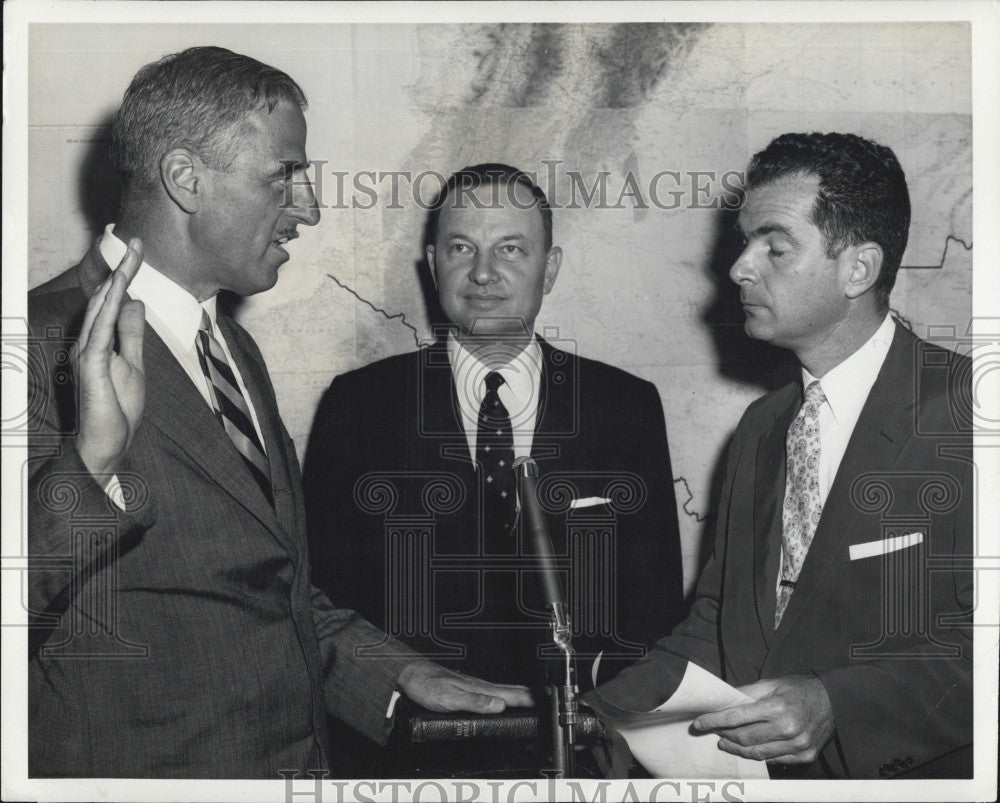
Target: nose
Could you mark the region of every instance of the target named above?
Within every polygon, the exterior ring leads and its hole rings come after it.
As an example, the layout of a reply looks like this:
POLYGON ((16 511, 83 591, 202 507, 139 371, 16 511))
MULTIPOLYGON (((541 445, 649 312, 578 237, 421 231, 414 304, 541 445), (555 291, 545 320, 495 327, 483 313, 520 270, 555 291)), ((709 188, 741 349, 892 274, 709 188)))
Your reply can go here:
POLYGON ((751 246, 747 245, 736 260, 729 271, 729 278, 738 285, 744 282, 753 282, 755 273, 752 263, 751 246))
POLYGON ((470 272, 470 280, 478 285, 486 285, 498 281, 499 276, 493 255, 490 253, 477 253, 472 265, 470 272))
POLYGON ((295 182, 293 198, 293 206, 288 209, 288 213, 303 225, 314 226, 320 221, 320 212, 311 181, 305 176, 295 182))

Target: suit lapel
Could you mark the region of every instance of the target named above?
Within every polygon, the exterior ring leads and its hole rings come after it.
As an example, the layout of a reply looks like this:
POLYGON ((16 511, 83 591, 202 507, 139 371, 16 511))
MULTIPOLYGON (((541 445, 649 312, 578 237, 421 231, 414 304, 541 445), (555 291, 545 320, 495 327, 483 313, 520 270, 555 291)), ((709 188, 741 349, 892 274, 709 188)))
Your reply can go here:
POLYGON ((144 418, 178 446, 218 485, 272 530, 276 528, 275 514, 251 476, 235 447, 203 398, 167 347, 151 327, 147 324, 144 348, 144 367, 147 383, 146 404, 144 418))
POLYGON ((753 516, 754 546, 754 587, 758 617, 764 639, 769 645, 774 636, 775 586, 780 559, 782 531, 782 509, 785 481, 785 439, 791 422, 801 405, 802 393, 797 384, 789 387, 787 402, 779 403, 771 426, 762 436, 759 442, 756 457, 753 516))
POLYGON ((578 363, 573 356, 555 349, 542 338, 538 337, 542 360, 538 407, 535 428, 535 436, 566 435, 572 427, 574 414, 574 405, 578 398, 578 363), (557 373, 562 375, 557 383, 554 378, 557 373))
POLYGON ((776 636, 778 642, 791 630, 802 611, 807 609, 818 588, 834 576, 833 569, 843 556, 852 537, 856 537, 856 522, 861 513, 852 499, 852 485, 863 474, 891 470, 902 447, 912 432, 915 392, 912 349, 915 339, 897 323, 897 329, 888 354, 859 417, 831 487, 814 537, 776 636))
MULTIPOLYGON (((235 447, 190 379, 155 330, 147 323, 145 329, 143 356, 146 391, 144 418, 178 446, 216 483, 272 530, 277 530, 276 516, 248 471, 235 447)), ((111 271, 99 251, 99 237, 78 267, 80 287, 89 299, 111 271)), ((232 327, 226 327, 226 337, 245 381, 248 374, 253 374, 248 361, 236 356, 242 349, 232 347, 235 339, 232 327)), ((263 429, 265 421, 272 417, 261 412, 271 409, 247 385, 263 429)), ((266 445, 269 456, 281 454, 272 433, 266 445)), ((255 387, 260 383, 255 376, 255 387)))
POLYGON ((408 449, 418 448, 419 443, 429 442, 434 445, 438 462, 442 460, 447 470, 456 471, 459 461, 464 468, 471 469, 473 465, 462 420, 458 397, 448 352, 446 335, 425 350, 416 352, 417 362, 413 376, 406 379, 418 383, 417 397, 419 401, 416 409, 406 413, 415 416, 414 426, 409 429, 416 434, 416 441, 404 447, 408 449))
MULTIPOLYGON (((238 330, 227 316, 219 315, 217 319, 245 385, 259 424, 269 465, 270 478, 275 506, 273 511, 279 522, 292 522, 295 516, 294 505, 295 493, 292 489, 289 462, 298 458, 294 455, 286 454, 284 450, 284 440, 277 406, 264 365, 257 360, 249 358, 248 353, 242 342, 245 334, 238 330)), ((270 510, 266 503, 264 509, 270 510)), ((255 488, 259 497, 259 489, 255 488)))

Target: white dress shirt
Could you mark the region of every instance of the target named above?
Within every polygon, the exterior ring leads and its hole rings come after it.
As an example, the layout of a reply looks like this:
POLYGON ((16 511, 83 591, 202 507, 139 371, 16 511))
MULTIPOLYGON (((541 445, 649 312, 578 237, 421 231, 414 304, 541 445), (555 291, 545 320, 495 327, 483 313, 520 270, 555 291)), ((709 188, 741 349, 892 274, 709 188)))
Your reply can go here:
MULTIPOLYGON (((888 353, 895 331, 892 315, 888 315, 870 339, 851 355, 825 374, 819 381, 826 400, 818 410, 820 446, 818 477, 820 504, 824 506, 857 421, 888 353)), ((816 378, 804 368, 801 368, 803 388, 807 388, 816 378)), ((780 562, 775 584, 776 594, 781 580, 782 570, 780 562)), ((781 563, 785 557, 782 546, 781 563)))
MULTIPOLYGON (((233 358, 224 336, 216 321, 216 296, 200 302, 185 289, 144 261, 126 291, 132 298, 143 302, 147 321, 188 375, 207 404, 212 407, 212 391, 208 380, 201 368, 196 347, 196 340, 203 310, 207 312, 212 323, 212 334, 220 344, 232 369, 251 415, 252 421, 263 449, 264 441, 257 415, 238 367, 233 358)), ((114 223, 106 227, 99 246, 101 254, 113 271, 125 256, 128 246, 114 234, 114 223)))
MULTIPOLYGON (((824 375, 819 382, 827 401, 819 407, 820 458, 819 465, 819 483, 820 503, 824 505, 844 454, 863 407, 887 355, 895 332, 892 316, 888 315, 870 339, 856 351, 824 375)), ((803 367, 802 372, 803 388, 817 379, 803 367)))
POLYGON ((449 334, 448 341, 448 353, 465 431, 470 451, 470 459, 475 463, 479 410, 486 392, 485 381, 488 374, 493 371, 500 373, 504 380, 497 392, 511 419, 515 458, 530 457, 540 395, 542 359, 540 346, 534 337, 514 359, 500 367, 488 367, 449 334))

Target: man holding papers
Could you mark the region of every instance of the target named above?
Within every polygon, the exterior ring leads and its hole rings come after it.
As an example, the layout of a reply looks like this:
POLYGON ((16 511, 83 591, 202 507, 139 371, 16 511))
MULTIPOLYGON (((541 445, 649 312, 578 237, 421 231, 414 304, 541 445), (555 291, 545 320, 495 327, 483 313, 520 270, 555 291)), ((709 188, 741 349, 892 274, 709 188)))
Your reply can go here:
POLYGON ((692 613, 646 657, 597 690, 603 703, 637 711, 651 710, 672 694, 688 659, 714 673, 756 701, 696 717, 693 730, 719 734, 718 749, 747 758, 768 760, 772 777, 847 778, 972 776, 972 574, 972 428, 960 407, 969 398, 970 360, 920 340, 889 315, 889 296, 905 248, 911 211, 904 174, 892 150, 850 134, 785 134, 752 158, 738 227, 746 245, 729 274, 740 290, 748 335, 793 350, 801 365, 802 381, 777 390, 749 406, 732 439, 719 507, 714 551, 700 579, 692 613))

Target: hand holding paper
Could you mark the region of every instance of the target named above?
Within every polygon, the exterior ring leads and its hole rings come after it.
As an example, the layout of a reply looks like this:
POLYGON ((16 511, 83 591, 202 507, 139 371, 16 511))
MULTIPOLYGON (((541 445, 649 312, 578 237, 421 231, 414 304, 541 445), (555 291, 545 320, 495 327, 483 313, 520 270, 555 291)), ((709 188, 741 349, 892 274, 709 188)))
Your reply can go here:
POLYGON ((753 699, 696 665, 689 662, 678 690, 666 702, 649 712, 630 712, 599 700, 591 705, 605 723, 624 737, 633 755, 655 778, 769 778, 764 762, 720 750, 713 734, 691 732, 692 719, 708 712, 735 710, 756 704, 753 699))
POLYGON ((808 763, 815 760, 819 752, 834 733, 834 723, 830 701, 823 684, 816 677, 793 676, 760 681, 737 690, 756 701, 699 716, 691 726, 697 732, 713 731, 722 737, 717 744, 719 748, 742 758, 772 761, 779 763, 808 763))

